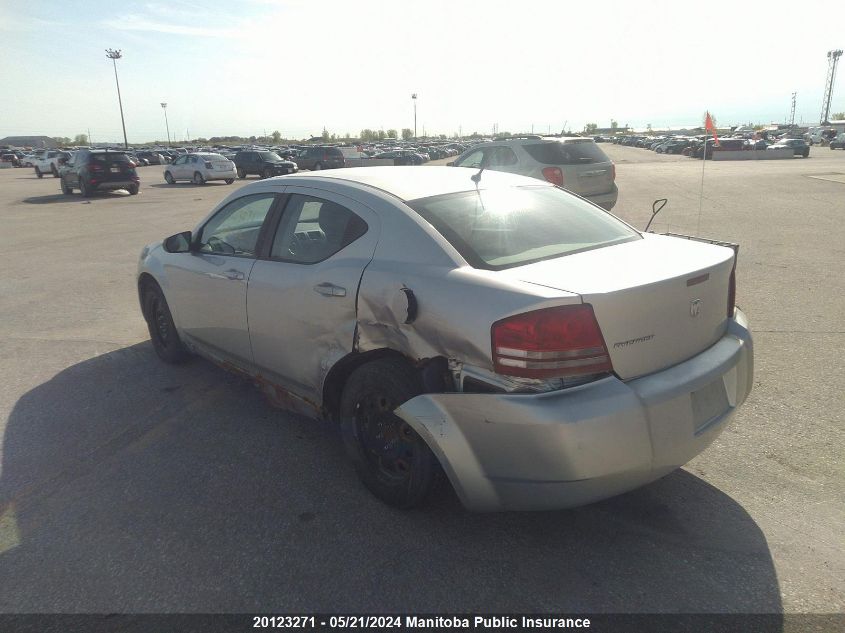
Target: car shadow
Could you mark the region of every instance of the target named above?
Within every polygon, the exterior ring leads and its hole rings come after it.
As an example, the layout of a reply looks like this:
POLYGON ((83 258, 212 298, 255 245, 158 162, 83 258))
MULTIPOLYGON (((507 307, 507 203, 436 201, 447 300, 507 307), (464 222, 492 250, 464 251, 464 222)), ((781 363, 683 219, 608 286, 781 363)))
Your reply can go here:
POLYGON ((209 181, 202 185, 198 185, 190 181, 180 181, 173 184, 169 184, 165 182, 161 183, 145 184, 145 186, 156 188, 200 188, 219 185, 228 186, 224 181, 209 181))
POLYGON ((3 436, 0 488, 0 612, 184 612, 498 612, 588 613, 593 612, 781 612, 780 590, 767 542, 754 520, 731 497, 684 470, 644 488, 588 507, 559 512, 476 514, 466 512, 449 489, 423 508, 403 512, 384 506, 361 487, 347 461, 335 425, 292 416, 273 408, 249 383, 200 359, 175 367, 159 363, 149 343, 140 343, 75 364, 23 395, 14 405, 3 436))
POLYGON ((108 191, 98 191, 89 197, 83 197, 80 193, 66 194, 62 193, 24 198, 22 202, 29 204, 48 204, 66 202, 92 202, 98 199, 111 199, 131 196, 129 192, 124 190, 112 190, 108 191))

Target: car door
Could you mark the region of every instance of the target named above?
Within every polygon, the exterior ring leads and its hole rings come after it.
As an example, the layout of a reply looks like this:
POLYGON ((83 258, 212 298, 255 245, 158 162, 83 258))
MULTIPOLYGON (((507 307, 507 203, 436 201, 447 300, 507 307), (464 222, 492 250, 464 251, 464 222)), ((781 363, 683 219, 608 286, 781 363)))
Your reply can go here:
POLYGON ((170 255, 165 265, 168 286, 166 294, 182 334, 213 358, 230 363, 247 371, 252 370, 252 357, 246 314, 247 281, 257 256, 257 250, 266 219, 280 193, 264 192, 237 197, 215 213, 198 232, 190 252, 170 255))
POLYGON ((185 177, 184 172, 185 168, 186 156, 180 156, 176 159, 175 159, 171 165, 169 170, 174 178, 175 179, 182 179, 185 177))
POLYGON ((287 187, 286 200, 267 252, 253 267, 249 280, 247 307, 253 352, 257 371, 270 382, 311 402, 319 403, 322 398, 322 385, 328 371, 334 362, 353 351, 357 319, 357 291, 363 271, 371 260, 378 240, 379 224, 377 215, 365 205, 323 188, 287 187))

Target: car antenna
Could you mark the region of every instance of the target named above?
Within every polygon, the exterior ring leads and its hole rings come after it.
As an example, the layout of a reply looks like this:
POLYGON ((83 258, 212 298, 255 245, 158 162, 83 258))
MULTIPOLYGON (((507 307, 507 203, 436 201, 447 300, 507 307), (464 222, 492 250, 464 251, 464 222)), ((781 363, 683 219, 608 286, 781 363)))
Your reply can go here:
POLYGON ((482 172, 484 171, 487 165, 486 157, 484 157, 481 162, 480 170, 475 174, 471 175, 471 180, 475 183, 477 188, 480 181, 482 172))
POLYGON ((666 205, 668 203, 668 199, 658 199, 653 202, 652 211, 652 215, 649 221, 644 230, 644 232, 648 232, 649 227, 656 216, 666 205))

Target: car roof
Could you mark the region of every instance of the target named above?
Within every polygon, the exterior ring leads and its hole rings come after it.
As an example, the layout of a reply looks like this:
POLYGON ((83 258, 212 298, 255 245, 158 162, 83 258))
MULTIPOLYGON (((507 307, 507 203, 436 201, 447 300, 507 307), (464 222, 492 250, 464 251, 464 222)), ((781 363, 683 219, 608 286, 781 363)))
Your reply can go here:
MULTIPOLYGON (((384 191, 406 201, 433 196, 472 190, 477 186, 470 177, 478 171, 468 168, 440 166, 374 166, 326 170, 279 177, 285 183, 305 185, 327 180, 340 180, 352 183, 358 183, 384 191)), ((513 186, 553 186, 534 178, 485 169, 478 184, 479 189, 513 186)))

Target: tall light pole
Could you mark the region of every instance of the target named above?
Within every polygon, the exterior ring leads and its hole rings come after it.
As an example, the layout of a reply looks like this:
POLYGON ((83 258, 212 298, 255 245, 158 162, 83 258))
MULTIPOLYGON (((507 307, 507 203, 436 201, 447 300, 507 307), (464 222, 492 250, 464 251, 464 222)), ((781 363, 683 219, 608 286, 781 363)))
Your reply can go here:
POLYGON ((160 104, 164 112, 164 118, 165 116, 167 134, 168 142, 168 148, 172 146, 171 145, 169 130, 169 124, 167 118, 166 112, 167 104, 166 102, 161 102, 160 104))
POLYGON ((126 134, 124 116, 122 108, 122 103, 117 72, 116 69, 116 60, 121 58, 122 54, 120 49, 115 50, 111 49, 106 49, 107 58, 111 59, 113 62, 115 76, 118 95, 122 126, 123 130, 124 142, 125 149, 128 149, 128 143, 126 134))
POLYGON ((414 111, 414 137, 417 138, 417 93, 412 93, 411 97, 413 101, 414 111))

